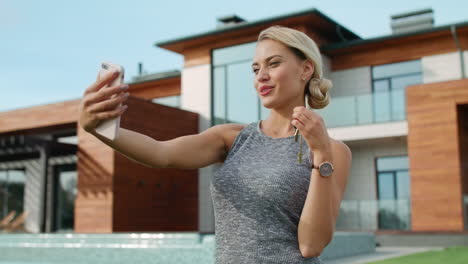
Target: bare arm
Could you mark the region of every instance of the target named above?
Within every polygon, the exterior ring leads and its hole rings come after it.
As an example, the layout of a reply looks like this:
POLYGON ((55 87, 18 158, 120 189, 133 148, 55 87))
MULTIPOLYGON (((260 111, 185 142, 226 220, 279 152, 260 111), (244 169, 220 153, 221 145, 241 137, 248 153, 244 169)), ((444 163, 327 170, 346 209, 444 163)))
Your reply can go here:
POLYGON ((117 138, 113 140, 108 139, 96 133, 95 129, 101 121, 120 116, 125 112, 126 105, 119 106, 119 104, 124 103, 129 94, 125 92, 128 86, 124 85, 112 87, 105 87, 105 85, 117 77, 117 73, 109 73, 86 89, 79 110, 79 124, 86 131, 92 134, 104 143, 127 157, 144 165, 155 168, 168 167, 188 169, 199 168, 207 166, 211 164, 223 161, 226 152, 224 135, 232 132, 234 128, 238 128, 239 124, 225 124, 214 126, 199 134, 183 136, 171 140, 163 141, 159 141, 143 134, 123 128, 119 128, 119 133, 117 138))
POLYGON ((94 132, 90 132, 104 143, 111 147, 130 159, 152 168, 162 168, 169 167, 185 169, 191 169, 204 167, 214 163, 220 162, 223 160, 225 152, 225 146, 223 138, 221 134, 229 125, 219 125, 210 128, 200 134, 188 135, 165 141, 158 141, 150 137, 140 133, 119 127, 119 136, 114 140, 110 140, 94 132))

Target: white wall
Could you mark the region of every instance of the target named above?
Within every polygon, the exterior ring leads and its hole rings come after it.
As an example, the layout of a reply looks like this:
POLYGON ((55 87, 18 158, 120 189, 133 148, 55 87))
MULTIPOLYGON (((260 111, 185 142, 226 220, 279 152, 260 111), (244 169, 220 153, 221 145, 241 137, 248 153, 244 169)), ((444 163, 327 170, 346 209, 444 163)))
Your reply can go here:
POLYGON ((209 64, 195 66, 182 69, 181 78, 181 109, 198 113, 200 116, 199 130, 203 131, 210 127, 210 122, 211 114, 210 116, 211 90, 211 68, 209 64))
POLYGON ((460 52, 453 52, 451 53, 441 54, 430 56, 423 57, 421 61, 422 62, 423 78, 423 83, 429 83, 460 79, 461 75, 460 52))
POLYGON ((336 225, 340 228, 350 228, 354 229, 358 227, 365 230, 374 230, 378 228, 377 218, 378 206, 375 201, 377 198, 377 180, 375 163, 375 159, 379 157, 401 155, 407 155, 407 145, 405 136, 404 137, 394 138, 362 141, 358 142, 351 142, 347 143, 352 152, 352 166, 341 208, 342 209, 336 225))
POLYGON ((374 123, 376 124, 360 125, 347 127, 343 127, 329 128, 328 131, 329 136, 335 139, 343 141, 350 141, 370 139, 377 138, 386 138, 391 137, 406 136, 408 133, 408 125, 406 120, 404 121, 396 122, 374 123))
POLYGON ((323 66, 322 64, 323 77, 331 80, 331 72, 332 74, 331 67, 331 61, 327 56, 323 55, 322 56, 322 60, 323 66))
POLYGON ((364 141, 347 143, 352 152, 352 164, 351 173, 345 193, 344 199, 349 200, 373 200, 377 198, 375 166, 375 158, 379 157, 401 155, 407 155, 407 145, 405 137, 396 137, 398 138, 393 138, 374 140, 368 140, 364 141))
MULTIPOLYGON (((198 113, 199 115, 199 132, 203 131, 209 128, 211 123, 211 68, 210 64, 206 64, 192 67, 184 68, 181 75, 181 109, 198 113)), ((214 232, 214 215, 211 196, 209 187, 214 169, 215 169, 215 165, 199 169, 199 232, 214 232)))
POLYGON ((372 88, 371 69, 368 65, 364 67, 361 67, 350 69, 332 72, 331 75, 331 79, 333 83, 333 87, 331 90, 331 96, 343 96, 359 94, 364 93, 372 93, 372 88))

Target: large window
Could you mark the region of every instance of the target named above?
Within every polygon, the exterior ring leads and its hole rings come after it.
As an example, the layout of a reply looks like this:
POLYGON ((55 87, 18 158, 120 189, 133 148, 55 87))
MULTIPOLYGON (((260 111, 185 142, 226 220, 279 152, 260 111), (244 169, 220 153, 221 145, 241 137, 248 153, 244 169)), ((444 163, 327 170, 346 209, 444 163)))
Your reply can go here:
POLYGON ((60 232, 73 232, 74 224, 74 212, 75 202, 77 191, 77 177, 76 164, 69 164, 65 165, 57 165, 54 167, 55 171, 54 183, 55 189, 54 191, 55 195, 55 202, 54 211, 55 218, 54 220, 55 226, 54 230, 60 232))
POLYGON ((269 113, 269 109, 264 108, 261 104, 254 87, 254 74, 252 73, 251 66, 255 50, 256 42, 219 49, 213 50, 212 58, 213 91, 212 117, 213 125, 225 123, 247 123, 254 122, 260 119, 265 119, 269 113))
POLYGON ((0 219, 4 218, 9 212, 14 211, 18 214, 22 213, 24 209, 24 198, 25 174, 25 169, 7 169, 5 170, 0 170, 0 219))
POLYGON ((422 68, 420 60, 415 60, 403 62, 376 66, 372 68, 374 111, 375 122, 383 122, 399 120, 404 120, 406 115, 405 102, 405 88, 410 85, 422 83, 422 68))
POLYGON ((408 156, 395 156, 393 157, 381 157, 376 159, 379 208, 379 229, 409 229, 410 225, 410 186, 409 167, 408 156))

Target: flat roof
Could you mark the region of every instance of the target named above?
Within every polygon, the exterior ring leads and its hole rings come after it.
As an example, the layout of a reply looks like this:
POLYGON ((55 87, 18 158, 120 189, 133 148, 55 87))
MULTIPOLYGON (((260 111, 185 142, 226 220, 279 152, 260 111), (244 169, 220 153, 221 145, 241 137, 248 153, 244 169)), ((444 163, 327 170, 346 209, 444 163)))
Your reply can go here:
MULTIPOLYGON (((153 45, 158 46, 159 47, 172 44, 183 42, 199 38, 208 36, 237 30, 254 26, 264 24, 270 23, 275 21, 282 20, 289 18, 294 17, 305 15, 315 15, 323 19, 327 22, 340 28, 341 35, 347 39, 361 39, 361 37, 356 34, 345 27, 339 24, 315 8, 302 11, 290 13, 288 14, 250 22, 244 22, 237 24, 231 25, 202 33, 193 35, 170 40, 158 42, 153 45)), ((338 31, 336 34, 339 35, 338 31)))
POLYGON ((379 42, 387 40, 402 38, 436 32, 448 30, 451 30, 451 27, 459 28, 468 27, 468 21, 464 21, 459 23, 444 25, 416 31, 411 32, 407 32, 396 34, 392 34, 373 38, 365 39, 358 39, 344 42, 340 42, 326 45, 320 47, 322 51, 329 51, 356 46, 373 43, 379 42))

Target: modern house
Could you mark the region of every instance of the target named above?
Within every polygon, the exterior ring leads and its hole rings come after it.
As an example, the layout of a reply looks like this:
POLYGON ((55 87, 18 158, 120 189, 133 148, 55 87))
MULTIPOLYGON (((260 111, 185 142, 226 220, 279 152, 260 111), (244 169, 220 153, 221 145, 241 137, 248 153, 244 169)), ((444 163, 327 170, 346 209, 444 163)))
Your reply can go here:
MULTIPOLYGON (((317 42, 323 55, 325 77, 333 81, 330 106, 316 111, 324 117, 330 136, 347 144, 353 152, 353 163, 336 230, 384 232, 447 232, 464 233, 468 228, 468 78, 468 22, 442 26, 434 26, 432 9, 392 16, 392 35, 363 39, 317 10, 313 9, 248 23, 236 15, 220 18, 218 27, 211 31, 157 43, 157 47, 172 51, 185 56, 182 70, 135 77, 130 86, 129 108, 122 121, 122 126, 139 131, 160 140, 203 131, 214 125, 228 122, 249 123, 266 118, 269 110, 263 107, 253 87, 252 60, 259 31, 273 25, 282 25, 303 31, 317 42)), ((25 227, 32 232, 50 232, 73 228, 75 232, 182 231, 214 232, 214 218, 209 186, 212 175, 218 164, 195 170, 151 169, 132 162, 77 128, 77 107, 79 100, 0 113, 0 219, 12 210, 30 212, 25 227)))

